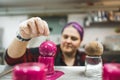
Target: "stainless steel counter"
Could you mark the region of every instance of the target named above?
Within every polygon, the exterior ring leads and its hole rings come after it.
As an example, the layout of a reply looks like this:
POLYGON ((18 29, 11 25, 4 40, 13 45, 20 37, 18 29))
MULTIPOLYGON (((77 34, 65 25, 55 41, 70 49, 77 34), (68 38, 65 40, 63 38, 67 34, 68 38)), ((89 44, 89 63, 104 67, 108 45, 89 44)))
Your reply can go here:
MULTIPOLYGON (((64 72, 64 75, 60 76, 57 80, 101 80, 101 78, 89 77, 87 77, 84 75, 85 67, 81 66, 70 67, 66 66, 55 66, 55 70, 58 70, 64 72)), ((12 80, 12 74, 10 73, 6 75, 1 78, 0 79, 1 80, 12 80)), ((0 74, 3 70, 4 71, 10 68, 11 67, 9 67, 5 65, 0 65, 0 74)))

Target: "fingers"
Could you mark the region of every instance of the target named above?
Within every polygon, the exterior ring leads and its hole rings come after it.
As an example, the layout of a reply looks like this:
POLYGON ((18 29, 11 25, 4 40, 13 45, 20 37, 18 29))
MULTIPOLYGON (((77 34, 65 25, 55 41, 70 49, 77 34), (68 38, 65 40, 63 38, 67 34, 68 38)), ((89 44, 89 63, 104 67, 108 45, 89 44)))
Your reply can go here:
POLYGON ((45 36, 49 35, 50 31, 49 33, 49 30, 47 22, 38 17, 36 17, 35 22, 37 28, 38 34, 39 35, 45 35, 45 36))
POLYGON ((30 33, 31 31, 26 23, 26 22, 27 21, 23 22, 18 26, 20 26, 19 31, 19 33, 22 37, 28 39, 26 38, 30 38, 31 37, 26 35, 30 35, 30 33))
POLYGON ((27 23, 27 30, 28 28, 30 32, 31 30, 31 33, 36 35, 38 31, 37 30, 36 24, 35 23, 34 18, 32 18, 28 20, 27 23))
POLYGON ((48 36, 50 32, 49 31, 48 25, 46 21, 43 21, 44 27, 45 28, 44 31, 44 35, 48 36))
POLYGON ((41 35, 45 35, 45 36, 49 35, 50 31, 49 33, 49 30, 47 22, 38 17, 35 17, 31 18, 27 20, 20 24, 20 29, 19 27, 20 33, 21 35, 26 38, 31 38, 36 37, 41 35))
POLYGON ((40 19, 42 18, 36 17, 35 22, 38 32, 38 34, 43 34, 44 32, 44 26, 42 25, 44 25, 42 21, 44 21, 40 19))

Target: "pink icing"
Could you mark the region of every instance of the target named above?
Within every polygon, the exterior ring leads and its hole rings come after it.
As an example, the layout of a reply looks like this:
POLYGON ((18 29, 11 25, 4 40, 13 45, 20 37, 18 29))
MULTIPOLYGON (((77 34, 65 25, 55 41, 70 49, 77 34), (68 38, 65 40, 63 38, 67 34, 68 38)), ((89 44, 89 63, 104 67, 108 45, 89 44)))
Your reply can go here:
POLYGON ((13 80, 46 80, 46 76, 45 65, 40 63, 34 63, 36 62, 32 63, 23 63, 15 66, 13 70, 13 80))
POLYGON ((120 64, 118 63, 106 63, 108 64, 104 64, 103 71, 103 80, 120 80, 120 64))
POLYGON ((57 48, 55 43, 51 41, 48 40, 42 43, 41 44, 39 47, 39 51, 42 56, 54 56, 56 54, 57 48))
POLYGON ((46 65, 46 73, 47 75, 55 73, 54 72, 54 57, 43 57, 39 56, 38 61, 38 62, 43 63, 46 65))

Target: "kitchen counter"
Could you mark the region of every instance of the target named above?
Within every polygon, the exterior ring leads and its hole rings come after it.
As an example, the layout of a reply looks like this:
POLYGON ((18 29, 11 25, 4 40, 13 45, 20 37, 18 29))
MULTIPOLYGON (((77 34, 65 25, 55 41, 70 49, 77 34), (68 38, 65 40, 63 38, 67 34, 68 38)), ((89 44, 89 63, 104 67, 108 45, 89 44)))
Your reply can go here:
MULTIPOLYGON (((63 72, 65 73, 56 80, 101 80, 100 76, 99 78, 97 77, 98 78, 94 77, 87 77, 84 75, 85 67, 86 66, 73 66, 75 67, 71 66, 72 67, 66 66, 55 66, 55 70, 58 70, 63 72)), ((0 80, 12 80, 12 73, 10 73, 0 78, 0 80)), ((0 65, 0 73, 3 71, 7 70, 11 67, 9 67, 5 65, 0 65)))

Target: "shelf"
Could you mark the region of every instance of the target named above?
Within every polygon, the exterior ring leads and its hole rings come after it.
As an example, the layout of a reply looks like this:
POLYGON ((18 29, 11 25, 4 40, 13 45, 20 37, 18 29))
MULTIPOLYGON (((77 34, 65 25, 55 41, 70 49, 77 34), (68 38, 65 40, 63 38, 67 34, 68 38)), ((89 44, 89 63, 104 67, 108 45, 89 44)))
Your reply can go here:
POLYGON ((120 24, 120 21, 104 21, 102 22, 93 22, 90 24, 120 24))
POLYGON ((120 21, 106 21, 104 22, 94 22, 90 23, 90 26, 85 26, 86 28, 95 27, 120 27, 120 21))

